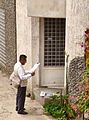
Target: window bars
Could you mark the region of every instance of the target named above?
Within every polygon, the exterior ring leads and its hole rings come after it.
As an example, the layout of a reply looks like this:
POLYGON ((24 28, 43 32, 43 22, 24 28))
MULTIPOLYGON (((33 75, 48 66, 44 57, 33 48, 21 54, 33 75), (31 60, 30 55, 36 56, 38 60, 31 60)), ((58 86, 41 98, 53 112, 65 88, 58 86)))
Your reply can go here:
POLYGON ((65 46, 65 18, 44 18, 44 66, 64 66, 65 64, 65 52, 64 54, 65 46))

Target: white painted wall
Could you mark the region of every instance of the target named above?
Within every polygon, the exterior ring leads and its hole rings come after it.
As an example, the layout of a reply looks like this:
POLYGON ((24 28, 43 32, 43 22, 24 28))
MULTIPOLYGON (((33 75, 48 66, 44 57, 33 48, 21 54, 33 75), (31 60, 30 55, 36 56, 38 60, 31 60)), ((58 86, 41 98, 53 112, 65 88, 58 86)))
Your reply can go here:
MULTIPOLYGON (((31 19, 31 29, 32 43, 32 65, 33 65, 38 62, 40 62, 40 18, 34 17, 33 17, 31 19)), ((33 88, 38 87, 39 87, 40 82, 39 73, 40 75, 39 70, 40 66, 36 71, 36 73, 34 77, 32 78, 33 86, 32 85, 33 88)))
MULTIPOLYGON (((22 54, 23 54, 27 55, 28 59, 27 57, 27 64, 25 65, 25 69, 30 69, 32 65, 32 56, 31 41, 31 18, 29 17, 27 17, 27 0, 16 0, 16 23, 17 27, 16 25, 17 29, 17 60, 19 59, 19 55, 22 54)), ((32 83, 31 78, 28 83, 28 88, 31 89, 32 83)))
POLYGON ((28 0, 28 16, 44 17, 53 17, 58 18, 56 17, 60 18, 58 17, 62 18, 65 18, 66 16, 66 0, 28 0))

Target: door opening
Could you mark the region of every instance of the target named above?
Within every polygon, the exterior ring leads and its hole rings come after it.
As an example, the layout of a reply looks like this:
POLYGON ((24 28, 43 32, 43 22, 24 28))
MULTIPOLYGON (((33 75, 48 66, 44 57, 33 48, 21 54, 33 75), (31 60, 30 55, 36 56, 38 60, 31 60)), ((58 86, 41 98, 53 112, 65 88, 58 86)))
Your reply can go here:
POLYGON ((40 51, 41 58, 40 56, 41 60, 41 86, 46 86, 63 87, 64 85, 64 75, 65 59, 65 51, 64 53, 65 49, 65 18, 45 18, 43 19, 42 17, 40 24, 41 22, 41 41, 40 39, 41 45, 41 53, 40 51))

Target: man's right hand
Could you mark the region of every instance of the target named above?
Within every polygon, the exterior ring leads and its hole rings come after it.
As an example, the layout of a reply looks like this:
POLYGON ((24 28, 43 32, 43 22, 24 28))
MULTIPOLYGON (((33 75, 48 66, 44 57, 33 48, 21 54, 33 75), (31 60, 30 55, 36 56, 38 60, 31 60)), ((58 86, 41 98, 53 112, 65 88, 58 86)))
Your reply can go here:
POLYGON ((34 76, 35 74, 35 72, 32 72, 31 75, 34 76))

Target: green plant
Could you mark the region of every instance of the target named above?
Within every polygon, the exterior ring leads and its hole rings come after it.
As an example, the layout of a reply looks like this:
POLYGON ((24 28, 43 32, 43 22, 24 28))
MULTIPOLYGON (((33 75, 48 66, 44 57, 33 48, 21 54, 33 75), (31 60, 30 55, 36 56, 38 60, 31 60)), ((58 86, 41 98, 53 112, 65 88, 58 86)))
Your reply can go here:
POLYGON ((72 103, 74 109, 78 116, 79 117, 81 117, 81 114, 86 110, 89 108, 89 68, 87 67, 85 67, 84 73, 82 75, 82 79, 84 79, 80 82, 79 91, 79 96, 75 97, 71 97, 74 99, 74 103, 72 103))
POLYGON ((49 114, 58 119, 60 118, 62 120, 66 120, 70 119, 71 120, 73 117, 74 119, 76 115, 75 112, 70 103, 67 102, 68 100, 69 95, 62 96, 61 98, 58 96, 57 95, 50 97, 50 99, 47 103, 46 102, 44 106, 46 114, 48 111, 48 115, 49 114))
POLYGON ((35 95, 36 94, 32 93, 31 100, 35 100, 35 95))

